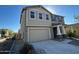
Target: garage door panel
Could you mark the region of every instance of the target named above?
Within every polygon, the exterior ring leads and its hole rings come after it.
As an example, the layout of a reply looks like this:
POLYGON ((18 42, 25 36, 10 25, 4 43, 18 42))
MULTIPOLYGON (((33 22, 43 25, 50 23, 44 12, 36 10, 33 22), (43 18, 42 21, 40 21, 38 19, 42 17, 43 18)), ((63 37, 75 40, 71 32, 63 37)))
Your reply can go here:
POLYGON ((29 38, 30 42, 40 41, 41 40, 45 40, 49 39, 49 30, 47 29, 30 29, 29 34, 29 38))

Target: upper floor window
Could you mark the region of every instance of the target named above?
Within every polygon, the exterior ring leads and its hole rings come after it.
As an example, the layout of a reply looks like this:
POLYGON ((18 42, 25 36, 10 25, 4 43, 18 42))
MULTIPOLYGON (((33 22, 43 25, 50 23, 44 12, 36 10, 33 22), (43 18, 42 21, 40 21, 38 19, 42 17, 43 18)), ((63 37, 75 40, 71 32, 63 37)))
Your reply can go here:
POLYGON ((42 19, 42 13, 39 13, 39 19, 42 19))
POLYGON ((55 15, 53 15, 51 17, 53 22, 54 20, 55 22, 55 15))
POLYGON ((46 16, 46 20, 49 20, 49 17, 47 13, 46 16))
POLYGON ((60 21, 62 17, 59 17, 60 21))
POLYGON ((58 16, 56 16, 55 20, 56 18, 56 22, 58 20, 58 16))
POLYGON ((58 21, 61 22, 62 22, 62 17, 59 17, 58 21))
POLYGON ((35 18, 35 12, 31 11, 30 14, 30 16, 31 18, 35 18))
POLYGON ((55 18, 53 14, 52 17, 53 20, 55 18))

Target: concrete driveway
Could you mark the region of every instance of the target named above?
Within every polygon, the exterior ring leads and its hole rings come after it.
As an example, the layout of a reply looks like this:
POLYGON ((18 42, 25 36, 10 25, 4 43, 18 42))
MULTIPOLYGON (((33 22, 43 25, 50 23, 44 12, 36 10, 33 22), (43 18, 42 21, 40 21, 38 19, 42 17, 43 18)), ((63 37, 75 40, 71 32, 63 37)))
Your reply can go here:
POLYGON ((51 54, 79 54, 79 46, 77 46, 73 45, 67 43, 72 41, 73 40, 65 39, 64 41, 60 42, 53 40, 49 40, 43 41, 32 43, 32 45, 33 45, 35 49, 40 49, 44 51, 44 53, 51 54))

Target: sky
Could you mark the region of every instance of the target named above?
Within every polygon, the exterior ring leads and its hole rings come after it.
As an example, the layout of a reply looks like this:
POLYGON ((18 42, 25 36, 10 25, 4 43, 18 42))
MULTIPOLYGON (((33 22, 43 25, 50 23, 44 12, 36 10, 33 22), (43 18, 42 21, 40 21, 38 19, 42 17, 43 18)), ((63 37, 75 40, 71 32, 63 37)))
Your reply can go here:
POLYGON ((77 22, 75 21, 75 19, 76 21, 75 16, 79 16, 79 5, 53 5, 55 6, 51 5, 52 6, 47 5, 49 6, 44 6, 53 13, 59 15, 64 16, 64 20, 65 24, 72 24, 77 22))
MULTIPOLYGON (((24 5, 0 5, 0 29, 4 28, 4 29, 8 28, 6 29, 10 29, 14 31, 14 32, 18 32, 18 30, 20 27, 20 16, 22 8, 26 6, 24 5)), ((44 7, 54 14, 60 15, 65 17, 64 18, 65 24, 71 24, 75 23, 75 21, 74 16, 75 16, 79 15, 79 6, 75 5, 44 5, 44 7)))

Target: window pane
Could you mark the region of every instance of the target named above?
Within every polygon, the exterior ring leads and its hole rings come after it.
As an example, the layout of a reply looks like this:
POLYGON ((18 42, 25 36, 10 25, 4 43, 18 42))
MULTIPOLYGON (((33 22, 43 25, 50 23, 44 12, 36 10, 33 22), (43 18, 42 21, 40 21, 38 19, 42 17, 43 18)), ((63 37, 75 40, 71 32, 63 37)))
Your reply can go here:
POLYGON ((53 15, 51 17, 53 22, 54 20, 55 22, 55 16, 53 15))
POLYGON ((42 19, 42 13, 39 13, 39 19, 42 19))
POLYGON ((61 19, 61 17, 58 18, 61 19))
POLYGON ((35 18, 35 14, 32 10, 30 13, 30 17, 33 18, 35 18))
POLYGON ((49 17, 46 13, 46 20, 49 20, 49 17))

